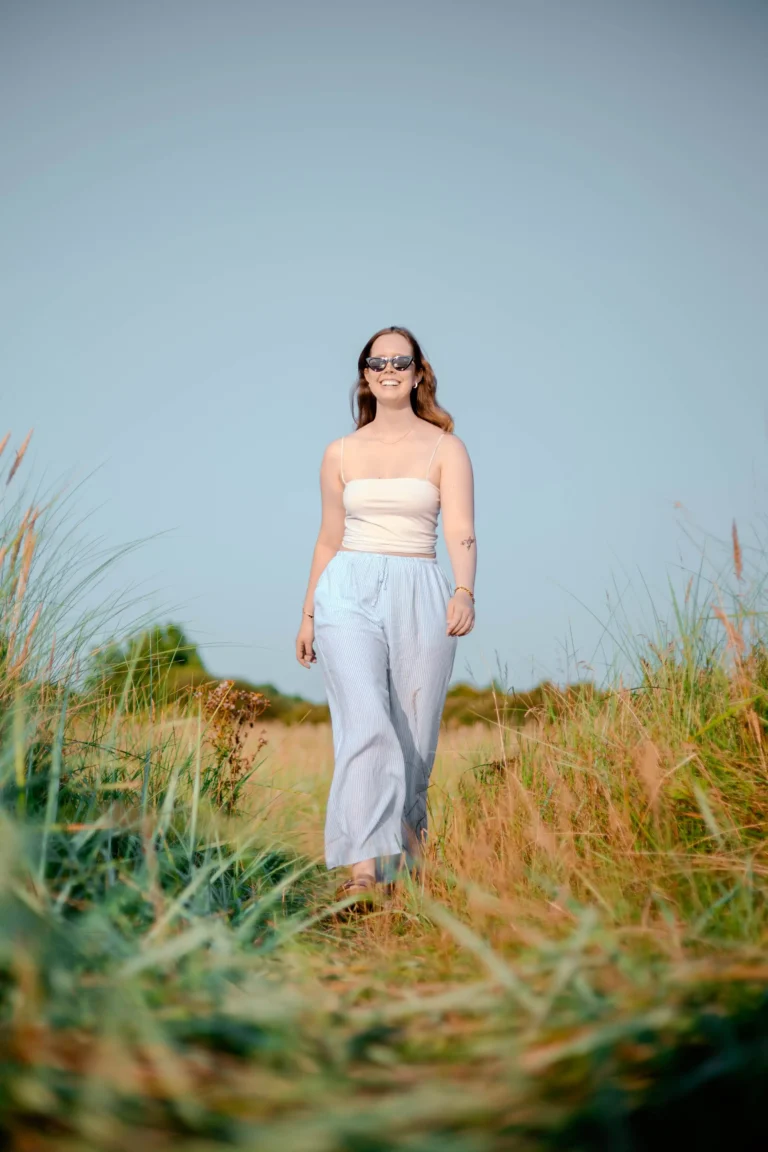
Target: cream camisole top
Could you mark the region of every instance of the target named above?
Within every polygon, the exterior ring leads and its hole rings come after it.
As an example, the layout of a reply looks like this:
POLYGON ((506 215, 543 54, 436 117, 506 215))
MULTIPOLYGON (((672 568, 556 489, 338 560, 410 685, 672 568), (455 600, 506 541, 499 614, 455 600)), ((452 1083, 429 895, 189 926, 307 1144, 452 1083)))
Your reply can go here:
POLYGON ((434 556, 440 503, 440 490, 427 478, 443 434, 437 440, 424 477, 372 478, 345 480, 343 469, 344 437, 341 442, 341 479, 344 484, 343 499, 346 514, 342 547, 347 550, 383 553, 411 553, 417 555, 434 556))

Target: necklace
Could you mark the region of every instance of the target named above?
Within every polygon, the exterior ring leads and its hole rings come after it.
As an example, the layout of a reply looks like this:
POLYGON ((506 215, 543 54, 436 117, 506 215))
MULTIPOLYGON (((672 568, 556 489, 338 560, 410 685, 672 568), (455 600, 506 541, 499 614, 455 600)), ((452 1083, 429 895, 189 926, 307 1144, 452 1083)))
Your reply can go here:
POLYGON ((386 445, 392 445, 396 443, 410 435, 414 429, 412 427, 408 432, 399 437, 394 440, 390 441, 375 437, 369 437, 376 442, 380 442, 386 445))

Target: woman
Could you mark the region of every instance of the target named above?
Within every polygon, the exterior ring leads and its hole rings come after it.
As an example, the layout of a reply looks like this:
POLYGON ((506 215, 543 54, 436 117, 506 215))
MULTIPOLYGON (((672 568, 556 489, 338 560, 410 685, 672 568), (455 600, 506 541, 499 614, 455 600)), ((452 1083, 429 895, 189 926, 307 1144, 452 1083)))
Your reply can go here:
POLYGON ((377 332, 365 345, 358 362, 356 431, 328 445, 321 464, 322 518, 296 643, 297 660, 307 669, 319 658, 329 701, 336 762, 325 819, 326 867, 351 866, 351 876, 338 895, 361 894, 392 873, 405 851, 409 867, 418 862, 427 827, 427 791, 457 639, 473 629, 476 552, 473 517, 473 480, 471 464, 463 442, 453 435, 452 417, 436 403, 436 378, 415 337, 406 328, 392 327, 377 332), (453 590, 434 556, 439 507, 455 583, 453 590))

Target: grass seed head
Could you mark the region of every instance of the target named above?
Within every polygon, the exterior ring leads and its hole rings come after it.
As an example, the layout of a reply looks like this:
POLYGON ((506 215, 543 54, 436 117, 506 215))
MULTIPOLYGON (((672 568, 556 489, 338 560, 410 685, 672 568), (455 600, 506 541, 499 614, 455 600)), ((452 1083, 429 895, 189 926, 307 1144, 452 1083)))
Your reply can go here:
POLYGON ((650 738, 642 741, 635 751, 634 762, 637 773, 646 791, 649 805, 655 810, 658 806, 659 792, 662 777, 659 752, 654 742, 650 738))
MULTIPOLYGON (((10 484, 15 474, 20 466, 25 454, 32 436, 33 430, 30 430, 22 445, 17 451, 16 456, 9 472, 6 482, 6 486, 10 484)), ((3 444, 3 448, 7 441, 7 437, 3 444)))
POLYGON ((735 573, 738 580, 742 582, 743 576, 743 563, 742 552, 739 540, 735 518, 732 525, 733 556, 735 573))

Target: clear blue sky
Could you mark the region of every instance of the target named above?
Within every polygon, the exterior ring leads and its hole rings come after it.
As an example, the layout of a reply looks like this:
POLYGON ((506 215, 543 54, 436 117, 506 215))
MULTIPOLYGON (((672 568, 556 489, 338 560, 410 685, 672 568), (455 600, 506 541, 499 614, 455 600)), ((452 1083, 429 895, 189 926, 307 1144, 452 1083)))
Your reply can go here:
POLYGON ((599 648, 607 594, 621 593, 638 629, 650 621, 644 581, 665 616, 667 575, 681 588, 694 553, 687 532, 727 537, 735 516, 745 535, 762 528, 766 493, 766 303, 768 284, 768 6, 758 2, 592 0, 324 2, 5 0, 0 6, 0 375, 3 391, 1 433, 35 431, 28 478, 94 475, 76 497, 92 531, 110 544, 167 531, 118 565, 113 584, 141 584, 159 615, 186 623, 215 673, 242 675, 322 699, 322 676, 295 663, 293 647, 319 516, 318 468, 325 443, 351 429, 348 400, 358 351, 372 330, 392 322, 414 328, 436 368, 440 401, 451 411, 475 466, 479 562, 476 629, 459 647, 454 677, 487 682, 499 657, 516 688, 575 672, 574 655, 602 674, 611 646, 599 648))

